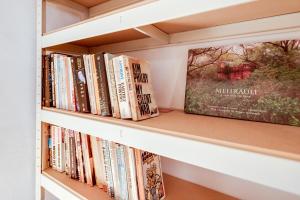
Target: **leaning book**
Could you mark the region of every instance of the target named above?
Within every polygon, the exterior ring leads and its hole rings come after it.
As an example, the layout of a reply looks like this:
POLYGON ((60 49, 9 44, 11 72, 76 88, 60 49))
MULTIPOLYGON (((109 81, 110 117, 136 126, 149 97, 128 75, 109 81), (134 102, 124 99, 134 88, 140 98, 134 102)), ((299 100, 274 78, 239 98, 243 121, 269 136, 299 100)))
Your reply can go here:
POLYGON ((190 49, 188 53, 188 60, 186 90, 185 101, 185 112, 190 113, 216 116, 282 124, 300 126, 300 40, 285 40, 281 41, 276 41, 216 47, 210 47, 194 49, 190 49))

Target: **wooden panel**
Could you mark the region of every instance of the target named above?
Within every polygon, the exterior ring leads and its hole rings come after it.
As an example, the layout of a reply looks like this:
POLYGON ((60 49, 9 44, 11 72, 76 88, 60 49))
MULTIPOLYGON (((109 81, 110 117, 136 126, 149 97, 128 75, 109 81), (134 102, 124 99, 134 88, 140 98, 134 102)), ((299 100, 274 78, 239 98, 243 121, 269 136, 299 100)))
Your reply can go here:
POLYGON ((44 108, 42 109, 95 120, 99 120, 104 122, 116 124, 129 127, 168 134, 173 136, 186 138, 240 149, 296 160, 300 161, 300 128, 298 127, 258 122, 239 120, 214 117, 190 114, 186 114, 181 111, 174 111, 167 113, 161 113, 159 117, 152 118, 147 120, 136 122, 129 120, 122 120, 109 117, 102 117, 95 115, 61 110, 53 108, 44 108))
POLYGON ((145 36, 144 34, 132 29, 128 29, 128 30, 121 31, 103 35, 90 38, 77 41, 72 43, 72 44, 89 47, 108 44, 121 42, 125 41, 129 41, 138 39, 147 38, 146 34, 145 36))
POLYGON ((300 4, 299 0, 287 0, 283 2, 282 0, 262 0, 248 3, 220 9, 202 13, 182 18, 153 24, 158 28, 167 33, 175 33, 194 30, 204 28, 233 23, 257 19, 267 17, 279 15, 296 12, 300 12, 300 4))
MULTIPOLYGON (((164 174, 164 178, 166 193, 167 195, 166 200, 183 200, 181 199, 196 200, 202 199, 209 200, 230 200, 237 199, 232 197, 198 185, 177 178, 166 174, 164 174)), ((72 193, 76 194, 79 198, 91 200, 108 200, 110 199, 106 193, 100 189, 96 187, 92 187, 75 180, 71 179, 63 173, 60 173, 50 168, 49 168, 42 172, 46 176, 50 179, 54 181, 61 186, 67 189, 72 193)))
POLYGON ((84 6, 89 8, 90 7, 95 6, 102 3, 109 1, 110 0, 71 0, 78 3, 84 6))

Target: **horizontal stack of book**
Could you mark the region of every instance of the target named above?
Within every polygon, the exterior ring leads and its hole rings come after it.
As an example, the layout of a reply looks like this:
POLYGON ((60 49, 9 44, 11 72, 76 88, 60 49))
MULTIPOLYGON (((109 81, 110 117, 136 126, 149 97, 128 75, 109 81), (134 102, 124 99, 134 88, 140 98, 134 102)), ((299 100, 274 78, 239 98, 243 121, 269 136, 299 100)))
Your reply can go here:
POLYGON ((52 107, 74 111, 90 113, 103 116, 112 116, 116 118, 129 119, 136 121, 158 116, 159 112, 155 100, 151 83, 151 78, 149 65, 147 61, 126 56, 125 55, 117 56, 107 53, 102 53, 77 56, 73 56, 53 53, 44 56, 43 69, 43 96, 43 105, 47 107, 52 107))
POLYGON ((70 178, 75 179, 92 186, 95 185, 106 191, 111 198, 123 200, 162 200, 165 196, 165 191, 163 181, 161 166, 160 156, 156 155, 152 153, 136 149, 75 131, 51 125, 45 124, 48 131, 49 141, 49 166, 60 172, 65 172, 70 178))

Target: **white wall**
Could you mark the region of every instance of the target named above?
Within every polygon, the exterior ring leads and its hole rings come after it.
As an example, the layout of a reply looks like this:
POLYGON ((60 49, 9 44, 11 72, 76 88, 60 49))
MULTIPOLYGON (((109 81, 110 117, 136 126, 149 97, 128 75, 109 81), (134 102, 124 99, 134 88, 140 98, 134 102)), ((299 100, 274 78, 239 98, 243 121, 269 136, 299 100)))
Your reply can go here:
POLYGON ((35 0, 1 0, 0 5, 0 69, 1 74, 0 81, 0 156, 0 199, 11 200, 33 200, 35 195, 34 190, 35 145, 35 51, 35 32, 34 28, 35 18, 35 8, 34 4, 35 0))

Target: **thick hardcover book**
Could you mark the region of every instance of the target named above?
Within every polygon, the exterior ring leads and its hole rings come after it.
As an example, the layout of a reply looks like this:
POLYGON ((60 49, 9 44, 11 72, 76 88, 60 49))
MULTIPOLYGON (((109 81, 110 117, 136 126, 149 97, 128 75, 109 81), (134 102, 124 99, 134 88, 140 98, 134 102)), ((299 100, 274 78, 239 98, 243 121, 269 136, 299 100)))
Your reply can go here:
POLYGON ((82 149, 81 134, 79 132, 75 131, 75 136, 76 148, 76 152, 77 168, 79 181, 84 183, 85 181, 86 183, 85 177, 85 173, 83 159, 82 149))
POLYGON ((291 125, 300 126, 300 40, 286 40, 282 41, 277 41, 234 45, 193 49, 189 50, 188 59, 185 105, 185 112, 190 113, 216 116, 266 122, 291 125))
POLYGON ((114 183, 112 172, 111 158, 110 157, 109 142, 106 140, 102 140, 103 150, 104 162, 105 174, 105 178, 107 185, 107 192, 110 197, 113 198, 115 197, 114 188, 114 183))
POLYGON ((120 114, 118 98, 117 93, 116 85, 114 68, 113 63, 113 59, 115 56, 111 54, 107 53, 105 53, 104 56, 106 71, 107 78, 109 90, 110 99, 111 103, 111 109, 113 117, 118 118, 122 117, 120 115, 120 114))
POLYGON ((100 104, 101 114, 103 116, 110 116, 111 114, 111 105, 109 93, 108 84, 106 73, 106 68, 104 59, 104 55, 103 53, 99 53, 95 55, 95 59, 97 79, 97 83, 100 100, 100 104))
POLYGON ((138 187, 140 200, 159 200, 164 199, 166 195, 165 192, 162 173, 161 165, 160 156, 157 155, 152 153, 136 149, 135 150, 135 157, 136 161, 137 173, 138 187))
POLYGON ((91 147, 90 140, 90 136, 86 134, 81 133, 82 146, 83 158, 84 166, 85 170, 86 180, 87 184, 93 186, 95 183, 94 167, 93 162, 91 147))
POLYGON ((90 112, 89 96, 88 93, 87 82, 84 64, 82 55, 81 57, 74 57, 75 65, 75 75, 74 77, 77 91, 78 97, 79 106, 80 112, 86 112, 84 113, 90 112))
POLYGON ((152 86, 151 76, 149 64, 147 61, 130 57, 124 57, 125 71, 125 76, 127 80, 130 102, 132 117, 134 121, 142 120, 153 117, 158 116, 159 112, 158 107, 155 100, 153 91, 152 86))
POLYGON ((125 56, 120 56, 113 58, 113 64, 114 68, 116 85, 118 98, 119 103, 119 107, 122 120, 123 119, 127 119, 132 118, 130 102, 129 98, 128 83, 125 74, 125 66, 124 59, 127 57, 125 56))

